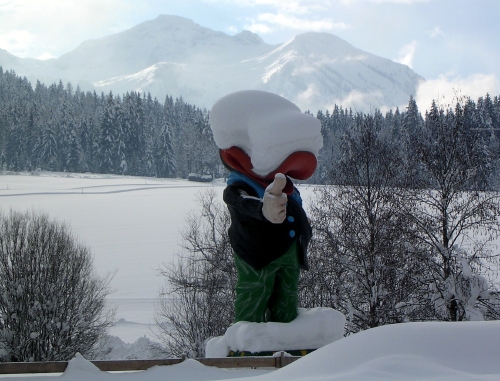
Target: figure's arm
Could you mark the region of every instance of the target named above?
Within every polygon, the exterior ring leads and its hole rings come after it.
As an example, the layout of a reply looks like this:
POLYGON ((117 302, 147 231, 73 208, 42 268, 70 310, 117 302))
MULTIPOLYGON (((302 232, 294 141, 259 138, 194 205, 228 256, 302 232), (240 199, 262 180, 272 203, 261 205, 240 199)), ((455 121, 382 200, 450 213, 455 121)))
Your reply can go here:
POLYGON ((228 206, 232 207, 241 213, 256 219, 268 221, 274 224, 281 224, 286 217, 287 196, 282 191, 286 183, 286 177, 281 174, 277 174, 274 180, 265 190, 263 199, 253 196, 254 192, 252 188, 243 182, 236 182, 226 188, 224 192, 224 200, 228 206))
POLYGON ((224 202, 230 207, 234 208, 241 214, 260 220, 266 220, 262 213, 262 199, 256 196, 251 186, 243 182, 235 182, 225 188, 223 195, 224 202))

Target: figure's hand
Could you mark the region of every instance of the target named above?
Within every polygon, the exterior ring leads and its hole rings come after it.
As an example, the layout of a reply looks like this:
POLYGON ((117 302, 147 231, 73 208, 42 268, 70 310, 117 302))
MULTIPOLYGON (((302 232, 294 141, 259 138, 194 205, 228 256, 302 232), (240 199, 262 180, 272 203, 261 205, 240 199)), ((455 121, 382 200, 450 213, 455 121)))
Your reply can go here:
POLYGON ((282 191, 286 184, 286 176, 280 173, 276 173, 274 181, 266 188, 264 195, 262 212, 265 218, 274 224, 278 224, 283 222, 286 217, 286 210, 287 196, 282 191))

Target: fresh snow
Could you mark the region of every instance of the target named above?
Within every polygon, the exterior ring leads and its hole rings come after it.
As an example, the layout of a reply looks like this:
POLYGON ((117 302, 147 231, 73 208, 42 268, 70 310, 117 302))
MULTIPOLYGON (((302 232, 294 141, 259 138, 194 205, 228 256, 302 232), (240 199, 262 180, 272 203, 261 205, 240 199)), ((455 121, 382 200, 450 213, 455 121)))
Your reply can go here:
POLYGON ((317 349, 340 339, 344 336, 345 316, 338 311, 323 307, 308 309, 299 308, 299 315, 295 320, 289 323, 279 323, 275 322, 259 323, 241 321, 236 323, 228 328, 224 336, 213 338, 207 343, 206 352, 206 357, 212 358, 225 357, 229 354, 229 350, 237 351, 262 352, 267 351, 294 350, 317 349))
POLYGON ((315 116, 302 113, 298 107, 283 97, 268 92, 255 90, 246 90, 229 94, 218 100, 212 108, 210 115, 210 123, 214 136, 214 140, 219 148, 224 149, 236 146, 242 149, 250 156, 253 166, 253 171, 258 174, 264 176, 272 172, 293 152, 302 151, 312 152, 316 157, 322 146, 321 123, 315 116))
MULTIPOLYGON (((170 381, 238 379, 245 376, 247 381, 360 381, 426 381, 430 380, 477 381, 498 381, 500 377, 500 321, 491 322, 429 323, 403 323, 375 328, 358 333, 336 341, 309 354, 280 370, 227 370, 204 366, 194 360, 187 360, 180 364, 169 366, 157 366, 145 371, 115 374, 100 371, 89 362, 77 354, 61 377, 72 381, 97 381, 115 379, 130 381, 151 381, 166 380, 170 381)), ((62 378, 54 375, 44 375, 44 380, 56 380, 62 378)), ((20 380, 29 380, 33 377, 7 377, 5 379, 20 380)))
POLYGON ((0 175, 0 209, 6 212, 11 208, 22 212, 32 210, 47 213, 51 218, 70 224, 71 230, 81 243, 89 247, 94 257, 94 264, 100 276, 109 273, 114 274, 111 284, 112 293, 108 302, 117 309, 117 325, 111 329, 111 334, 118 336, 126 343, 132 343, 143 336, 154 339, 154 323, 153 316, 156 299, 166 280, 157 274, 159 266, 173 261, 177 254, 182 253, 180 232, 185 228, 186 216, 197 209, 196 201, 197 195, 209 189, 214 189, 222 202, 223 180, 212 183, 200 183, 177 179, 161 179, 89 174, 53 173, 40 172, 36 176, 25 173, 18 175, 0 175))

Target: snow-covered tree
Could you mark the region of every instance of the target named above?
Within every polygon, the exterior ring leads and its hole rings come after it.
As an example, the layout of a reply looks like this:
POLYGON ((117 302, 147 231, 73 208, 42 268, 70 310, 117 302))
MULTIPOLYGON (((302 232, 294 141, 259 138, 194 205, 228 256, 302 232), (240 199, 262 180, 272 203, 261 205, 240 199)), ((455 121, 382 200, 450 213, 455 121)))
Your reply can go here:
POLYGON ((112 324, 113 311, 106 307, 105 297, 109 294, 109 277, 99 277, 94 271, 91 254, 88 249, 75 241, 67 226, 50 220, 47 215, 39 215, 32 212, 24 214, 12 211, 8 213, 0 213, 0 345, 3 361, 21 362, 32 361, 59 361, 72 359, 77 352, 91 356, 96 353, 98 341, 112 324))
POLYGON ((409 319, 398 307, 401 303, 409 302, 418 291, 417 276, 420 270, 419 265, 407 250, 407 244, 412 238, 406 215, 399 209, 400 197, 397 191, 398 178, 403 170, 403 162, 397 141, 393 140, 390 132, 383 125, 381 115, 369 116, 357 115, 355 126, 342 137, 340 148, 341 159, 331 171, 331 183, 340 185, 318 187, 311 203, 311 217, 314 234, 310 252, 311 270, 302 276, 300 296, 302 304, 311 307, 320 305, 332 307, 341 311, 347 316, 349 333, 390 323, 402 322, 409 319))
POLYGON ((489 191, 486 182, 492 163, 492 156, 484 139, 484 134, 475 127, 468 104, 457 103, 455 110, 439 108, 434 101, 426 116, 425 123, 419 124, 417 130, 412 133, 408 154, 417 159, 421 175, 415 187, 407 190, 405 197, 419 205, 417 209, 407 210, 415 227, 416 235, 420 242, 414 253, 427 268, 428 297, 433 303, 435 319, 453 321, 475 319, 482 319, 484 315, 494 313, 497 294, 491 282, 493 272, 498 271, 498 256, 491 243, 499 235, 500 199, 498 192, 489 191))
POLYGON ((120 143, 119 136, 119 113, 118 106, 111 92, 107 97, 106 102, 101 121, 100 134, 98 141, 97 155, 98 169, 99 173, 117 173, 119 167, 122 159, 119 154, 121 148, 119 148, 120 143))

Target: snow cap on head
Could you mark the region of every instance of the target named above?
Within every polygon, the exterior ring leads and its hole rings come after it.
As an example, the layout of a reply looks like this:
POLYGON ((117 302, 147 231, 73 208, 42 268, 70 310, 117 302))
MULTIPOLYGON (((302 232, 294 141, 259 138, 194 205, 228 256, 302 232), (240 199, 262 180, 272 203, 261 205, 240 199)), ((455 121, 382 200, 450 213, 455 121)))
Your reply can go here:
POLYGON ((319 120, 313 116, 302 113, 296 105, 284 98, 272 93, 256 90, 245 90, 226 95, 215 103, 210 112, 209 120, 217 146, 222 150, 237 147, 243 150, 251 159, 252 171, 261 176, 266 176, 277 168, 294 152, 305 151, 317 156, 322 146, 321 124, 319 120))

